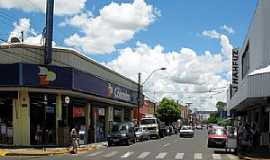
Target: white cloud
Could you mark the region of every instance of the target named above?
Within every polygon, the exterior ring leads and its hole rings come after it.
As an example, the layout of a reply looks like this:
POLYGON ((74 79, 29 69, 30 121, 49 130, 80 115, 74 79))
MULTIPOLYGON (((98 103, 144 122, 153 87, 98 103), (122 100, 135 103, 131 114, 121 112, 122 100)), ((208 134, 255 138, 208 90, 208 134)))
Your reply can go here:
POLYGON ((219 33, 215 30, 206 30, 202 32, 202 35, 205 36, 216 39, 219 39, 221 35, 220 33, 219 33))
MULTIPOLYGON (((10 9, 17 8, 15 9, 20 9, 27 12, 38 12, 45 13, 46 1, 47 0, 0 0, 0 8, 10 9)), ((87 0, 55 0, 55 14, 60 16, 65 15, 70 15, 75 14, 81 12, 84 8, 87 0)))
MULTIPOLYGON (((18 37, 19 39, 23 38, 21 36, 21 32, 25 33, 24 34, 24 42, 25 44, 38 45, 42 45, 42 34, 37 34, 33 28, 32 29, 30 19, 26 18, 22 18, 17 21, 19 22, 14 22, 13 25, 14 29, 11 32, 8 39, 9 43, 11 39, 13 37, 18 37)), ((57 45, 55 44, 57 43, 53 42, 53 46, 57 45)))
POLYGON ((230 34, 236 33, 235 32, 233 28, 226 25, 222 25, 224 26, 219 27, 224 30, 230 34))
POLYGON ((122 3, 120 4, 113 2, 106 6, 102 8, 99 12, 99 16, 95 17, 91 15, 85 13, 81 13, 74 16, 69 19, 66 19, 65 22, 61 23, 62 26, 69 25, 80 29, 80 33, 75 33, 66 39, 65 40, 65 44, 82 50, 87 53, 103 54, 108 53, 115 51, 115 47, 116 45, 124 43, 133 38, 134 34, 139 31, 144 29, 151 24, 160 13, 150 5, 146 4, 143 0, 134 0, 134 3, 122 3))
POLYGON ((137 82, 137 73, 142 72, 142 82, 154 70, 161 67, 166 67, 167 71, 158 71, 145 83, 144 90, 146 94, 155 98, 160 99, 163 97, 170 97, 183 102, 192 102, 192 108, 197 108, 201 110, 215 110, 215 105, 218 100, 226 101, 226 93, 225 89, 219 89, 222 93, 211 96, 214 93, 206 92, 215 89, 227 86, 228 80, 224 77, 222 75, 229 72, 230 68, 230 60, 228 54, 232 51, 228 51, 232 46, 227 36, 220 34, 218 41, 219 40, 221 47, 221 52, 213 54, 209 50, 202 54, 199 54, 195 51, 189 48, 183 48, 178 51, 165 52, 163 46, 158 45, 151 47, 146 44, 139 42, 135 48, 128 47, 120 50, 120 56, 110 62, 104 64, 137 82))

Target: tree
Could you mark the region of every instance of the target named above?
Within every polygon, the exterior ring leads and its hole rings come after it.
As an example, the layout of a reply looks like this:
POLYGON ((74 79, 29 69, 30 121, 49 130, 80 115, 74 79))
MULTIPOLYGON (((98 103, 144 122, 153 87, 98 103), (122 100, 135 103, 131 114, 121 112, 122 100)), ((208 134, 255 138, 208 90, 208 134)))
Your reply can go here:
POLYGON ((180 115, 181 113, 179 105, 173 100, 167 98, 163 98, 161 102, 160 103, 160 107, 157 111, 157 116, 159 119, 167 124, 171 124, 172 122, 176 122, 179 118, 180 120, 180 115))
POLYGON ((216 103, 216 107, 218 111, 224 111, 225 109, 226 103, 222 102, 223 101, 219 101, 216 103))

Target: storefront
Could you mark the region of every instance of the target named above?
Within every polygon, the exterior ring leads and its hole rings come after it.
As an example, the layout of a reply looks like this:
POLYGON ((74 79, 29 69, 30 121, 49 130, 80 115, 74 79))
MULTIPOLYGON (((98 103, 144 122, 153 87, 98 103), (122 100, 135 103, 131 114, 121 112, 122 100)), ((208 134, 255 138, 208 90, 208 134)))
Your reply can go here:
POLYGON ((2 92, 4 93, 0 93, 0 131, 1 129, 0 136, 0 144, 13 144, 13 119, 13 113, 12 109, 13 104, 13 100, 17 95, 17 93, 15 92, 2 92))
POLYGON ((81 141, 82 144, 105 141, 110 130, 110 125, 115 122, 131 121, 131 109, 136 106, 137 92, 104 80, 100 78, 73 68, 53 66, 45 66, 30 64, 16 63, 18 64, 0 65, 0 69, 9 71, 5 78, 0 80, 0 123, 1 127, 0 144, 27 145, 68 145, 70 141, 69 131, 74 127, 83 134, 81 141), (6 93, 5 89, 14 90, 11 95, 6 93), (14 83, 9 85, 9 79, 13 79, 14 83))

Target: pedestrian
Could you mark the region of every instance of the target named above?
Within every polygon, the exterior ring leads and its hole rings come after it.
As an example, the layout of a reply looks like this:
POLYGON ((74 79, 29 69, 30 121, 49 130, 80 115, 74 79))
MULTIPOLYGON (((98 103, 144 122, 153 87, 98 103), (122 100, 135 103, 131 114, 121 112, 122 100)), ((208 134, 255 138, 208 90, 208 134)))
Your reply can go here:
POLYGON ((40 125, 38 124, 36 128, 35 139, 37 145, 43 144, 42 143, 42 131, 40 125))
POLYGON ((78 134, 75 128, 72 128, 71 132, 70 133, 72 141, 72 153, 75 154, 77 153, 78 143, 78 134))

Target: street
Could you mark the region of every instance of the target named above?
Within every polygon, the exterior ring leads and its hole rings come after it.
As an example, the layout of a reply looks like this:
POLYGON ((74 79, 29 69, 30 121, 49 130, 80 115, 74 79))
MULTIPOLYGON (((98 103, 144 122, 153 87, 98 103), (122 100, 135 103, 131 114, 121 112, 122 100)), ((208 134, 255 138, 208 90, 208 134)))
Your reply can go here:
POLYGON ((190 160, 195 159, 212 160, 216 159, 229 160, 234 160, 239 158, 233 154, 225 153, 223 149, 216 150, 207 148, 207 133, 206 129, 203 130, 196 130, 194 138, 181 138, 177 135, 166 137, 162 139, 152 140, 143 142, 139 142, 133 145, 129 146, 116 146, 98 150, 94 152, 81 154, 77 155, 69 155, 50 157, 11 157, 3 158, 3 160, 21 160, 25 159, 42 160, 48 159, 57 160, 70 160, 74 159, 83 160, 118 160, 122 159, 131 160, 140 159, 151 160, 160 159, 164 160, 181 159, 190 160))

